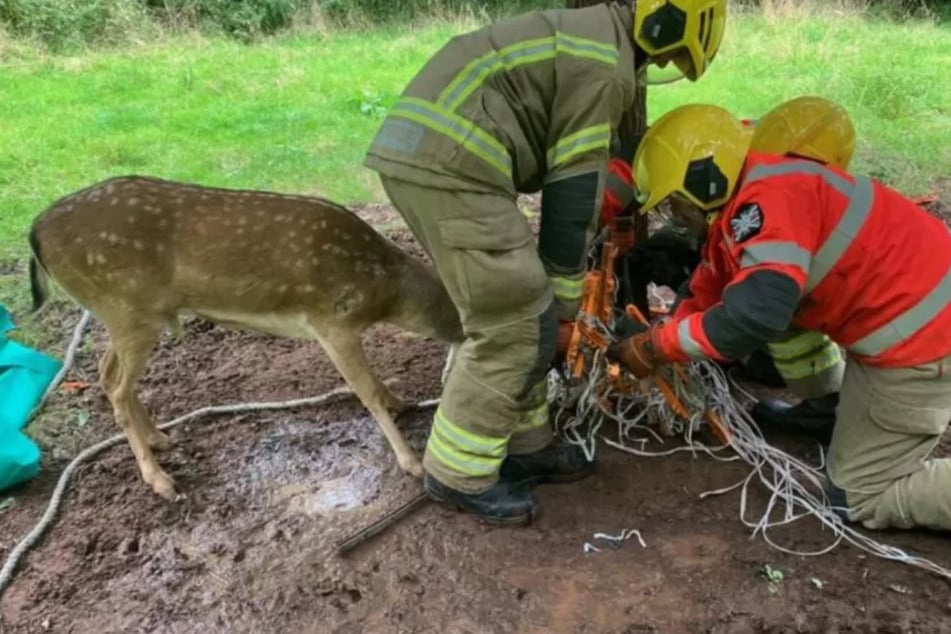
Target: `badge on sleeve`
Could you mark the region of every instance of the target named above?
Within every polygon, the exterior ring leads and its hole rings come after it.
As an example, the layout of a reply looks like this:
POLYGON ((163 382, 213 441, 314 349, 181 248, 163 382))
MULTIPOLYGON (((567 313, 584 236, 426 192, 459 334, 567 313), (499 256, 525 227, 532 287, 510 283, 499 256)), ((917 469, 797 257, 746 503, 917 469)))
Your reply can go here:
POLYGON ((749 203, 742 206, 736 214, 730 221, 730 225, 735 243, 740 243, 759 234, 763 226, 763 215, 762 210, 757 203, 749 203))

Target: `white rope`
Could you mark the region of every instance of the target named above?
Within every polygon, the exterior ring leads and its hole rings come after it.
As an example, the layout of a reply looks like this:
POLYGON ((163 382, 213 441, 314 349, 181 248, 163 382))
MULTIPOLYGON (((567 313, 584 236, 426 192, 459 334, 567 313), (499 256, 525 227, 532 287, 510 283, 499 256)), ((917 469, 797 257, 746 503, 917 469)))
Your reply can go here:
MULTIPOLYGON (((772 548, 791 555, 814 556, 825 554, 845 542, 878 557, 914 566, 951 579, 951 570, 926 559, 909 554, 900 549, 877 542, 845 522, 840 514, 844 510, 832 506, 825 491, 824 455, 815 467, 767 443, 753 419, 731 392, 732 377, 728 378, 719 366, 710 362, 692 363, 683 367, 687 375, 686 384, 673 370, 665 369, 663 375, 691 414, 686 422, 672 411, 664 395, 656 387, 634 395, 612 395, 605 362, 596 353, 589 357, 586 378, 580 385, 555 377, 550 386, 557 430, 568 442, 582 447, 589 459, 594 456, 598 440, 627 453, 648 457, 667 456, 684 452, 706 455, 723 462, 742 460, 752 468, 748 476, 734 485, 699 494, 700 499, 740 490, 739 518, 751 530, 751 540, 758 535, 772 548), (769 530, 789 525, 808 516, 814 518, 831 533, 831 544, 812 551, 803 551, 785 547, 774 540, 769 530), (709 446, 694 439, 694 432, 700 428, 704 415, 710 409, 717 413, 731 434, 730 445, 709 446), (655 424, 681 436, 684 444, 662 451, 647 451, 646 446, 652 440, 664 444, 663 438, 651 428, 655 424), (765 509, 759 517, 750 517, 750 486, 756 481, 769 493, 765 509), (618 426, 617 439, 597 434, 605 420, 614 420, 618 426), (728 448, 734 455, 723 455, 728 448)), ((755 402, 756 398, 743 390, 745 399, 755 402)))
POLYGON ((843 541, 880 558, 896 561, 924 569, 942 577, 951 578, 951 570, 929 560, 909 554, 898 548, 881 543, 860 532, 844 520, 839 513, 845 510, 831 506, 825 491, 824 464, 811 466, 766 442, 748 412, 739 405, 729 392, 729 382, 721 369, 713 363, 691 364, 691 375, 701 379, 697 384, 707 386, 714 408, 728 426, 733 436, 732 446, 742 458, 754 468, 748 477, 736 487, 741 490, 740 517, 745 526, 754 529, 751 538, 759 534, 772 547, 785 553, 800 556, 816 556, 830 552, 843 541), (834 538, 828 546, 814 551, 803 551, 787 548, 775 542, 768 533, 769 529, 788 525, 805 517, 813 517, 833 534, 834 538), (749 485, 755 478, 771 493, 765 510, 758 520, 747 520, 749 485), (782 510, 782 519, 771 520, 774 510, 782 510))
MULTIPOLYGON (((12 581, 17 567, 24 556, 39 540, 54 522, 66 492, 69 481, 79 466, 102 452, 126 439, 125 433, 119 433, 85 449, 76 456, 63 471, 60 476, 43 516, 24 538, 11 550, 0 572, 0 598, 12 581)), ((191 420, 212 414, 235 413, 270 410, 278 410, 323 404, 337 396, 353 396, 353 390, 342 386, 318 396, 284 401, 239 403, 239 404, 204 407, 157 426, 159 430, 166 430, 191 420)), ((62 368, 34 412, 39 409, 46 397, 67 373, 74 361, 76 352, 81 342, 85 328, 89 320, 89 314, 87 310, 75 329, 62 368)), ((438 404, 438 398, 415 403, 415 409, 426 409, 438 404)))
POLYGON ((40 402, 34 410, 35 414, 40 408, 40 407, 50 395, 59 385, 65 377, 73 365, 76 355, 83 338, 85 330, 91 318, 91 313, 86 309, 75 327, 72 338, 66 352, 63 363, 58 373, 56 374, 47 388, 40 402))

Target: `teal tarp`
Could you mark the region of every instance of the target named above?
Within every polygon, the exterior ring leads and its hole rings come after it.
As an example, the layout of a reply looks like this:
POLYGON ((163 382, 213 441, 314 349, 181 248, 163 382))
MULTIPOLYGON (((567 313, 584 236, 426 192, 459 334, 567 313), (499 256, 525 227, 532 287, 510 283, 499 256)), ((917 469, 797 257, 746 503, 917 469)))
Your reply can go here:
POLYGON ((12 318, 6 308, 0 303, 0 490, 19 484, 33 477, 39 472, 40 450, 36 443, 22 433, 34 408, 38 405, 43 395, 62 365, 60 361, 9 339, 7 334, 15 328, 12 318))

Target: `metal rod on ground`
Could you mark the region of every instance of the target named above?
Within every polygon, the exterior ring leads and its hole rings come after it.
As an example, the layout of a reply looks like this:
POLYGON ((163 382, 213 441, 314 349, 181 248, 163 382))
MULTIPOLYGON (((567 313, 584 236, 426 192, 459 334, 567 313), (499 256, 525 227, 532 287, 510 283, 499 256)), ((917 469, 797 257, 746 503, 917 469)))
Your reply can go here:
POLYGON ((424 492, 419 494, 409 501, 380 518, 337 544, 335 551, 338 556, 343 556, 373 537, 377 535, 429 501, 428 495, 424 492))

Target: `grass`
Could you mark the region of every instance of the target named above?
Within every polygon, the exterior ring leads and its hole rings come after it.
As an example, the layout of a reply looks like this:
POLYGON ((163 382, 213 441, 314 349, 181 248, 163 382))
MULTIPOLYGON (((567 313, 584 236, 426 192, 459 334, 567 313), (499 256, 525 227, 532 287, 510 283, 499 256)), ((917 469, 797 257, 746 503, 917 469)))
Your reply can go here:
POLYGON ((948 168, 951 164, 951 83, 942 78, 951 60, 951 24, 920 21, 891 22, 866 18, 852 11, 829 8, 745 16, 731 23, 722 51, 708 73, 696 84, 679 83, 654 90, 648 101, 652 118, 685 101, 704 101, 721 104, 741 116, 758 117, 783 100, 805 94, 819 94, 846 106, 856 124, 858 140, 852 170, 879 178, 911 194, 934 187, 945 188, 945 195, 951 195, 948 168))
MULTIPOLYGON (((226 40, 182 36, 131 49, 87 52, 74 56, 48 56, 23 47, 7 49, 6 62, 0 69, 0 219, 0 261, 26 254, 24 235, 32 218, 55 198, 105 177, 133 172, 216 185, 314 193, 345 202, 383 198, 374 174, 362 167, 363 154, 385 111, 415 72, 450 36, 473 27, 472 23, 442 21, 413 26, 289 35, 249 46, 226 40)), ((784 99, 807 93, 825 95, 845 105, 854 116, 860 137, 855 170, 874 175, 914 194, 940 184, 951 159, 951 83, 942 78, 951 58, 951 25, 921 21, 889 22, 864 18, 853 11, 835 11, 831 2, 822 9, 733 15, 721 55, 701 82, 657 86, 650 91, 650 112, 652 119, 680 103, 702 100, 723 105, 742 116, 758 116, 784 99)))
POLYGON ((66 57, 40 57, 8 63, 0 72, 0 187, 4 190, 0 254, 23 253, 23 234, 33 216, 58 196, 111 175, 134 172, 224 186, 266 188, 325 195, 342 200, 366 199, 377 195, 372 175, 361 167, 363 152, 380 121, 380 111, 365 105, 389 105, 421 62, 452 34, 453 27, 445 23, 415 32, 391 30, 287 38, 250 47, 227 40, 178 39, 146 48, 66 57))

